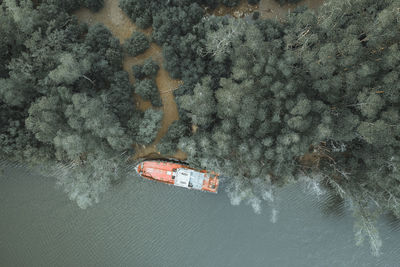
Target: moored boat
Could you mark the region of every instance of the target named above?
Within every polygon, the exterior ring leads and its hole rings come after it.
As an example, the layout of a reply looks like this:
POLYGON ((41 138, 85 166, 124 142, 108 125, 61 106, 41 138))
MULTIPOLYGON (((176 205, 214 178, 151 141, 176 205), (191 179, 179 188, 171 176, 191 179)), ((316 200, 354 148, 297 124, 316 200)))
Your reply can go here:
POLYGON ((146 160, 136 165, 136 170, 138 174, 147 179, 186 188, 217 193, 219 184, 219 174, 205 170, 198 170, 181 163, 158 160, 146 160))

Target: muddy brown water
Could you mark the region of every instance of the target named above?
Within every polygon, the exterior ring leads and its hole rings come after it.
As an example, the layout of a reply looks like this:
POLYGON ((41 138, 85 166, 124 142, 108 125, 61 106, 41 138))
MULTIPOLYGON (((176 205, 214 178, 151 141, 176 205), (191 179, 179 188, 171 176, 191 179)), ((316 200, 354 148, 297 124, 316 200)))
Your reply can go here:
MULTIPOLYGON (((148 50, 135 58, 124 54, 123 63, 123 69, 128 72, 131 83, 134 84, 135 80, 132 71, 132 65, 143 63, 145 59, 151 57, 160 64, 160 69, 156 78, 156 83, 159 90, 163 106, 162 108, 164 113, 161 127, 154 142, 150 145, 146 146, 141 146, 135 145, 136 150, 135 159, 150 156, 159 153, 155 147, 166 133, 170 124, 174 121, 179 119, 178 112, 173 93, 173 90, 177 88, 182 81, 172 79, 162 65, 163 60, 161 48, 153 42, 148 50)), ((151 35, 151 28, 145 30, 139 29, 119 7, 119 0, 105 0, 103 8, 99 12, 94 13, 87 9, 83 8, 74 13, 80 21, 92 25, 98 23, 103 23, 122 44, 131 36, 134 31, 141 31, 147 35, 151 35)), ((214 10, 211 14, 220 16, 228 14, 238 18, 245 16, 257 10, 261 13, 261 18, 273 18, 280 19, 284 17, 289 11, 294 9, 296 5, 290 4, 281 6, 273 0, 261 0, 258 5, 249 5, 246 0, 242 0, 239 6, 235 8, 228 8, 221 6, 214 10)), ((144 110, 152 106, 149 101, 143 101, 138 95, 134 95, 133 99, 137 109, 144 110)), ((304 0, 297 5, 304 4, 314 9, 320 6, 324 0, 304 0)), ((186 159, 186 154, 179 150, 173 157, 182 160, 186 159)))

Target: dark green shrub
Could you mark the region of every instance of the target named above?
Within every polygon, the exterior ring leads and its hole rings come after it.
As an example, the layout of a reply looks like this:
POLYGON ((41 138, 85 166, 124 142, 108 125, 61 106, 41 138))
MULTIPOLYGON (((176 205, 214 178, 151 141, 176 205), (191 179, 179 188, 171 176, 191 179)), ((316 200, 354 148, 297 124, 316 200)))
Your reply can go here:
POLYGON ((103 6, 104 4, 104 0, 83 0, 83 5, 91 10, 91 11, 96 12, 100 10, 103 6))
POLYGON ((124 51, 131 56, 136 56, 142 53, 150 47, 150 43, 146 35, 140 32, 134 32, 130 38, 126 40, 125 41, 123 45, 124 51))
POLYGON ((137 81, 135 85, 135 92, 139 95, 145 100, 151 101, 152 105, 157 106, 157 107, 162 106, 161 98, 160 97, 157 86, 153 79, 144 79, 146 80, 137 81))
POLYGON ((146 77, 154 78, 156 76, 159 69, 159 64, 150 58, 147 59, 146 59, 143 65, 136 65, 132 66, 132 70, 134 75, 136 79, 142 79, 146 77))
POLYGON ((290 4, 295 4, 304 0, 274 0, 277 2, 281 5, 290 4))

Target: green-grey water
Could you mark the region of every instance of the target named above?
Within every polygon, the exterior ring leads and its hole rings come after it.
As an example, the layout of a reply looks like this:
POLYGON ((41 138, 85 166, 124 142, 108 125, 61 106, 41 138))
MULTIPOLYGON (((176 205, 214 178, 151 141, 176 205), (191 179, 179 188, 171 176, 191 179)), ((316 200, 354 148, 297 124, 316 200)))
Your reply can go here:
POLYGON ((247 205, 232 206, 223 189, 218 195, 191 191, 135 178, 129 179, 118 185, 104 195, 100 203, 82 211, 60 190, 55 188, 55 180, 37 175, 24 168, 3 164, 4 171, 0 179, 0 266, 181 266, 400 266, 400 224, 385 218, 380 219, 378 226, 383 244, 381 257, 371 256, 367 242, 361 247, 354 246, 353 219, 343 204, 338 203, 327 209, 328 203, 333 201, 329 195, 316 196, 300 185, 289 186, 279 190, 276 195, 276 205, 279 212, 276 223, 271 222, 271 208, 265 203, 261 214, 257 214, 247 205))

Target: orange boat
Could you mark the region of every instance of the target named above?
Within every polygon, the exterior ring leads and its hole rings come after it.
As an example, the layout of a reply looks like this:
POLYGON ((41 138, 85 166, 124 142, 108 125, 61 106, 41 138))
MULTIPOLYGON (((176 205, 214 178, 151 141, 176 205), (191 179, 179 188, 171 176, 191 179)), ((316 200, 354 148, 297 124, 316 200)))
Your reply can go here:
POLYGON ((205 170, 197 170, 180 163, 156 160, 147 160, 140 163, 136 166, 136 172, 143 177, 150 180, 155 180, 164 183, 186 188, 217 193, 219 184, 218 174, 214 172, 210 172, 205 170))

